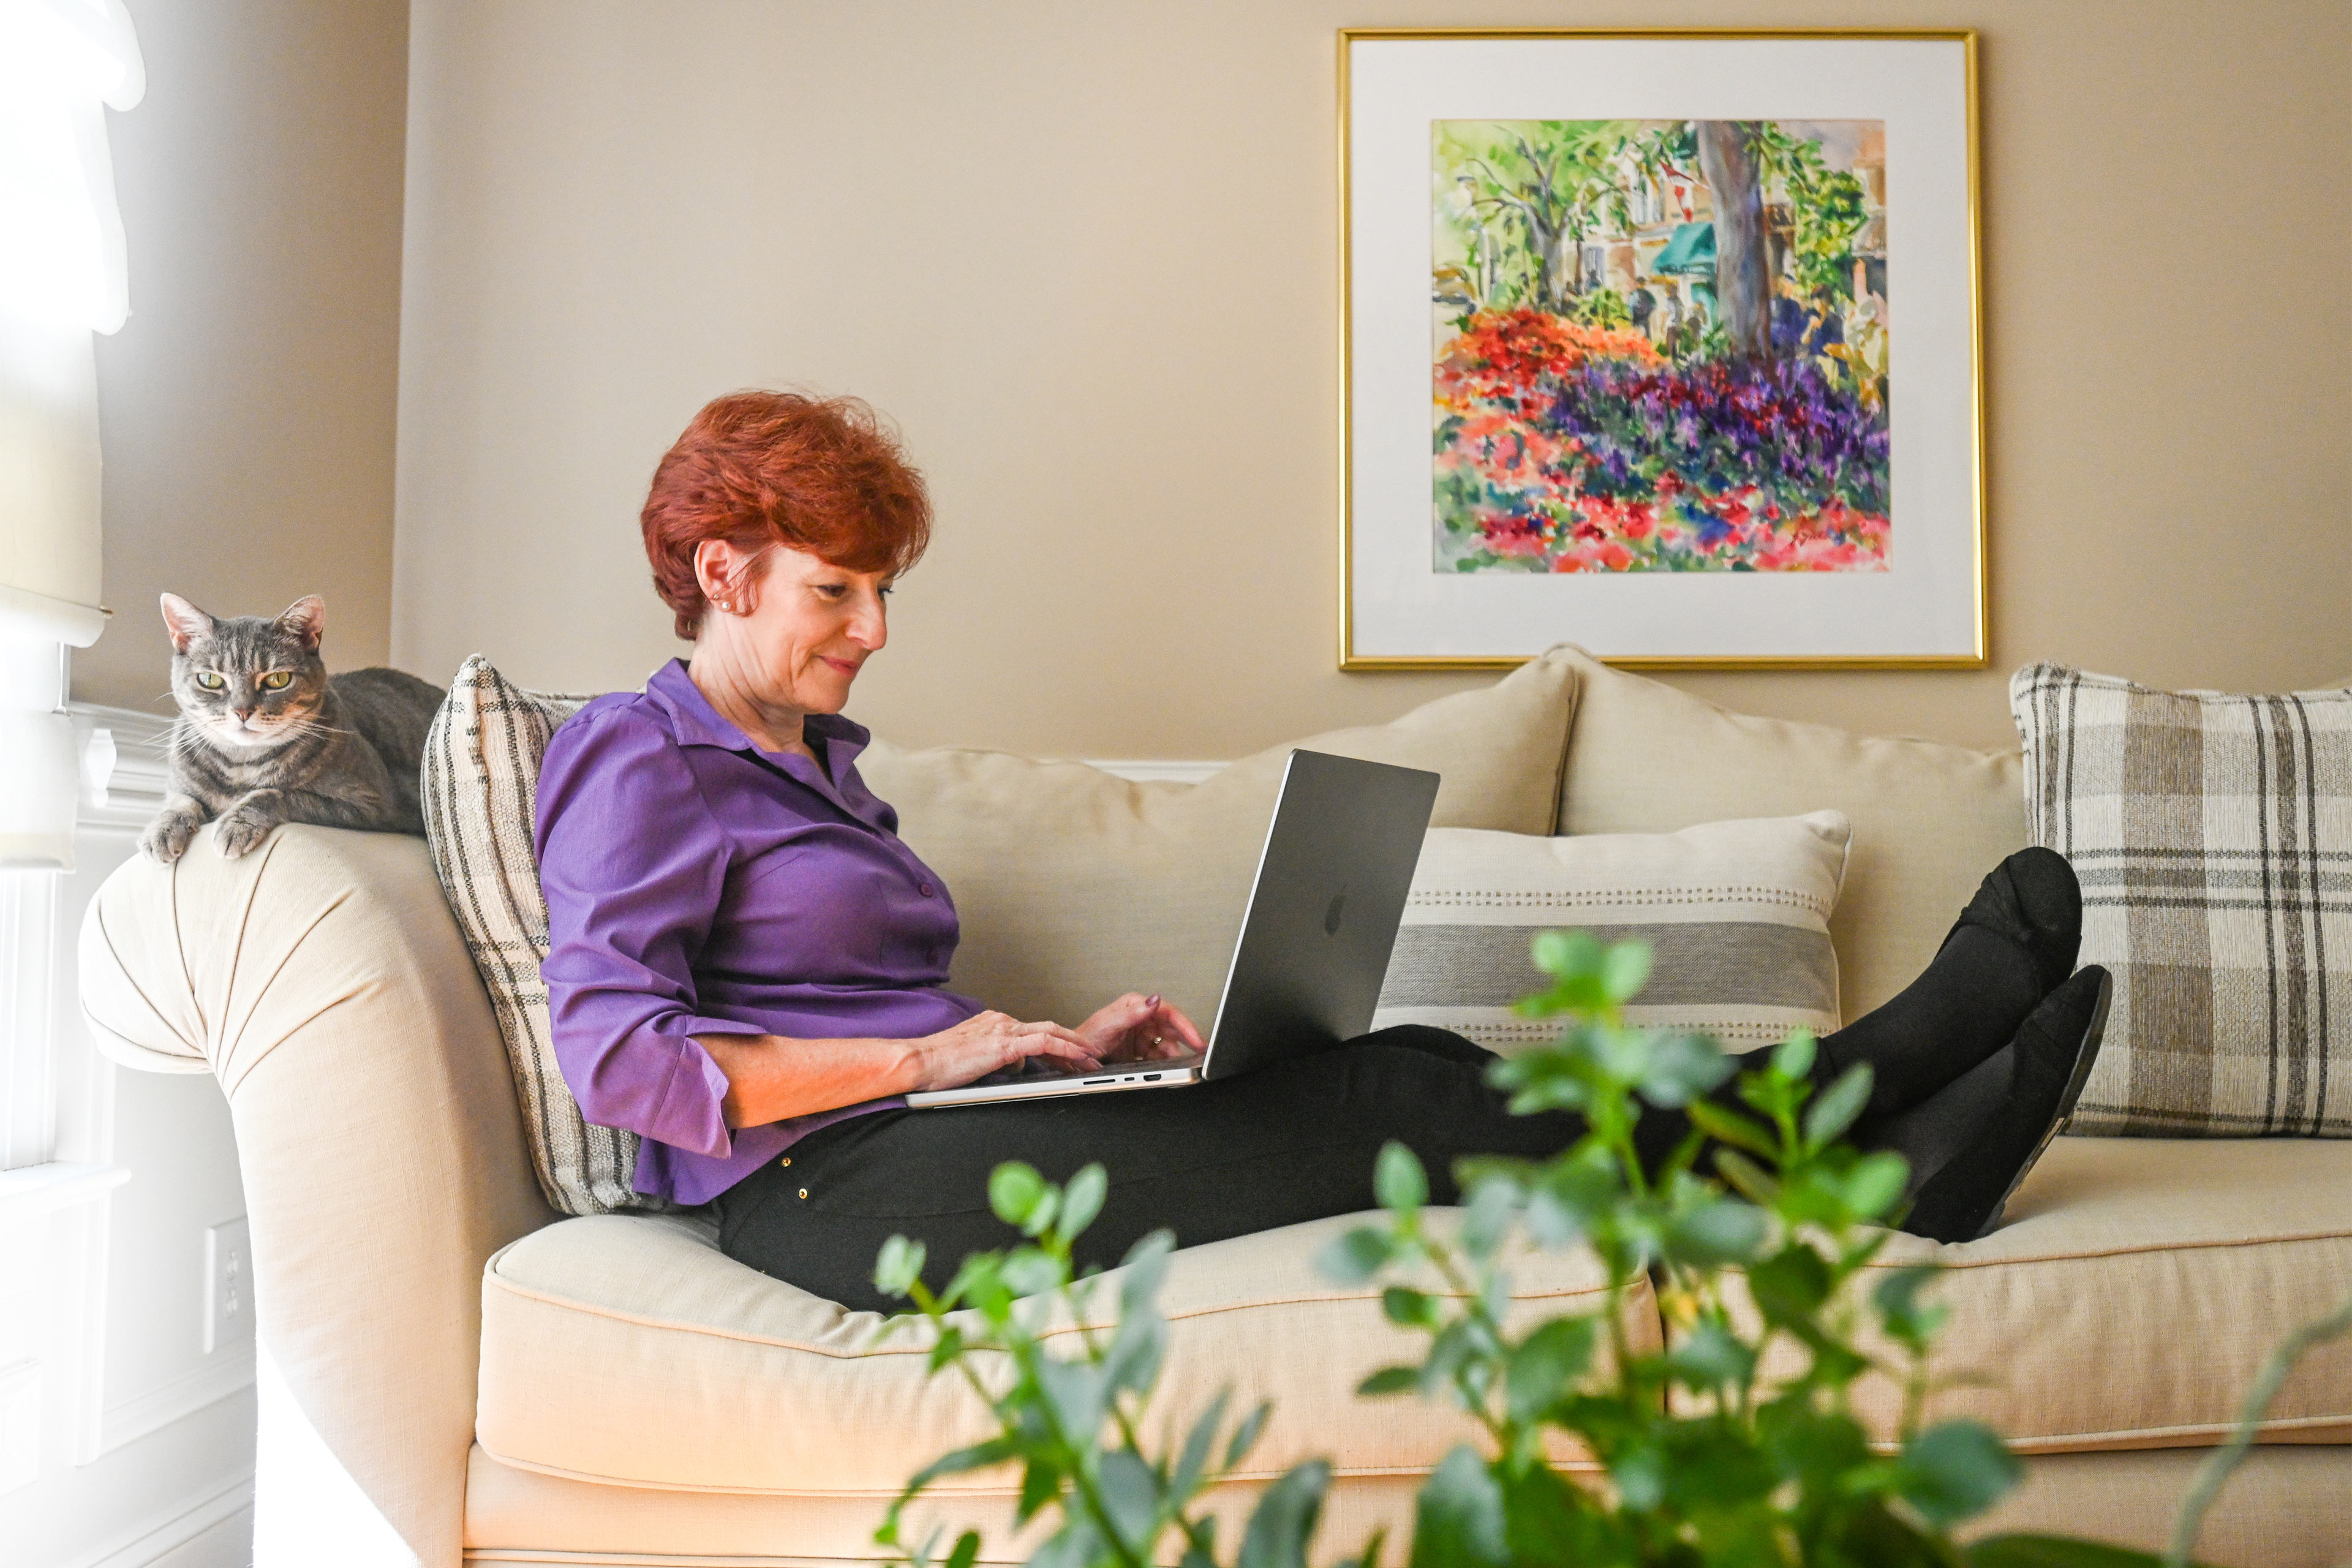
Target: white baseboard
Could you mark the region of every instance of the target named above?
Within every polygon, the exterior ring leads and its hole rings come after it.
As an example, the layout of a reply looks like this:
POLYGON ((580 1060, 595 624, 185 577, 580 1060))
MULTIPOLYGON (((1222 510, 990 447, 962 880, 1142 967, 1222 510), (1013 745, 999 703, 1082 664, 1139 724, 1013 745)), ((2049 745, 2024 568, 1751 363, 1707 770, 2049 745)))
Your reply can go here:
POLYGON ((161 1523, 149 1526, 135 1534, 100 1547, 96 1553, 71 1564, 68 1568, 145 1568, 252 1504, 255 1476, 248 1468, 230 1481, 196 1499, 161 1523))
POLYGON ((256 1379, 255 1344, 249 1340, 214 1351, 200 1366, 122 1404, 103 1409, 100 1416, 96 1442, 88 1462, 254 1385, 256 1379))

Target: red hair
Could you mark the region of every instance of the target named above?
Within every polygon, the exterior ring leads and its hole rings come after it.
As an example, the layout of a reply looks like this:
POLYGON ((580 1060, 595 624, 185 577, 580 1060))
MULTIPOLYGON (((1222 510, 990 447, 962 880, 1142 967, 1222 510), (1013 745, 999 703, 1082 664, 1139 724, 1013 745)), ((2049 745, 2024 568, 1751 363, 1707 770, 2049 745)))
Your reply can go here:
POLYGON ((691 641, 709 605, 695 571, 695 548, 705 540, 724 540, 754 552, 778 544, 805 552, 844 570, 902 574, 919 560, 929 542, 931 510, 924 480, 869 405, 852 397, 822 399, 792 393, 748 391, 719 397, 701 408, 656 468, 640 521, 656 590, 674 613, 677 637, 691 641))

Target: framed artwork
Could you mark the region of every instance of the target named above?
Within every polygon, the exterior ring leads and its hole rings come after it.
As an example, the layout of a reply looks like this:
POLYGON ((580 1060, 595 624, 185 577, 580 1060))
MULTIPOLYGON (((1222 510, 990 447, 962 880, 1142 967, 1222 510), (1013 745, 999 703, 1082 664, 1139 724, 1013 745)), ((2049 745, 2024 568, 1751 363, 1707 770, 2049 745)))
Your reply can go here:
POLYGON ((1370 29, 1340 33, 1343 669, 1511 666, 1563 639, 1627 667, 1965 668, 1985 663, 1984 481, 1973 32, 1760 32, 1370 29))

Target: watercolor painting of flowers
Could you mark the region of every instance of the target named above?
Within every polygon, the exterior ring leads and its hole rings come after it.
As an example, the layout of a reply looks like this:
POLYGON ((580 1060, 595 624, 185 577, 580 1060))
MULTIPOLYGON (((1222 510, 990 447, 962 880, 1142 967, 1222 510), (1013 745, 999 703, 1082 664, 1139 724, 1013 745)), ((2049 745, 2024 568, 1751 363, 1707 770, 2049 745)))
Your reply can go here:
POLYGON ((1885 124, 1882 120, 1654 120, 1430 121, 1433 569, 1440 573, 1885 573, 1892 561, 1885 124))
POLYGON ((1982 668, 1989 648, 1977 37, 1965 29, 1342 28, 1339 54, 1340 235, 1339 667, 1344 670, 1506 668, 1566 641, 1613 665, 1654 668, 1982 668), (1891 275, 1901 276, 1902 365, 1895 374, 1891 275))

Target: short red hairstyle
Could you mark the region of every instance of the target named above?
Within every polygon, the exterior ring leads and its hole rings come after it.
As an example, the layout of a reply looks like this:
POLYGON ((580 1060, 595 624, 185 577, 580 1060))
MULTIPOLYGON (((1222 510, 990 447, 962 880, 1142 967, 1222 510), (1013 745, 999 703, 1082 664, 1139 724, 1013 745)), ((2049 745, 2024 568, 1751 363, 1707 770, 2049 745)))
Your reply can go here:
POLYGON ((640 521, 656 592, 674 613, 677 637, 691 640, 709 605, 694 570, 695 549, 704 540, 724 540, 750 552, 779 544, 803 551, 846 570, 903 574, 920 557, 929 542, 931 510, 924 480, 869 405, 852 397, 817 398, 792 393, 747 390, 718 398, 702 408, 656 467, 640 521))

